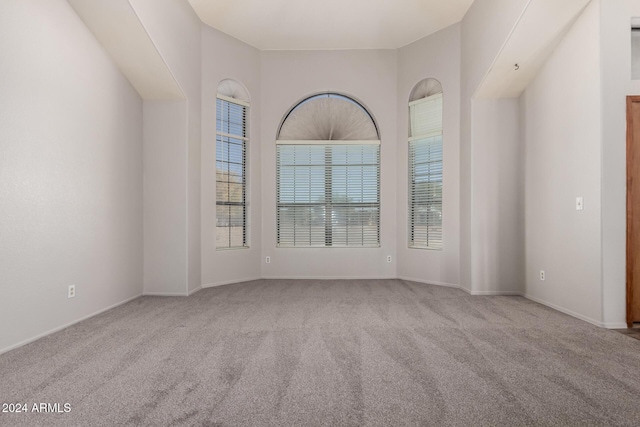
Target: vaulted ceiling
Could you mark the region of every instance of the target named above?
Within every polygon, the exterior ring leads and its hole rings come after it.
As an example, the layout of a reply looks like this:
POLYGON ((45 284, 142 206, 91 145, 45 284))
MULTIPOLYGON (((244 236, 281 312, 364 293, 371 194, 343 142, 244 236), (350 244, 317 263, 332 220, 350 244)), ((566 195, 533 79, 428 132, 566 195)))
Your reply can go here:
POLYGON ((246 43, 263 50, 330 49, 393 49, 401 47, 460 21, 474 0, 214 0, 188 0, 203 22, 246 43))
MULTIPOLYGON (((265 50, 314 49, 394 49, 415 41, 461 20, 474 0, 221 0, 188 0, 204 22, 256 47, 265 50)), ((507 98, 519 96, 590 0, 527 0, 522 12, 475 94, 476 98, 507 98)), ((185 96, 129 0, 67 0, 109 53, 143 98, 148 99, 183 99, 185 96)))

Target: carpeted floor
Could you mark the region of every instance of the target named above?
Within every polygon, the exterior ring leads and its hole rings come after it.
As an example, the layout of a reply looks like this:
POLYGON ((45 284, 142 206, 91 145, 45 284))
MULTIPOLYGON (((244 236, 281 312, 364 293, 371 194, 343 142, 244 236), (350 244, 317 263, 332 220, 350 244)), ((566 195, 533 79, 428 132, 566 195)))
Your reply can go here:
POLYGON ((640 341, 612 331, 600 329, 520 297, 472 297, 459 290, 396 280, 312 281, 261 280, 202 290, 191 297, 144 297, 0 356, 0 403, 26 403, 30 412, 34 403, 69 403, 70 413, 0 413, 0 425, 85 426, 145 425, 154 426, 200 425, 205 426, 406 425, 465 426, 589 425, 640 426, 640 341))
POLYGON ((640 340, 640 324, 636 323, 633 327, 633 328, 620 329, 616 329, 616 331, 626 335, 633 338, 640 340))

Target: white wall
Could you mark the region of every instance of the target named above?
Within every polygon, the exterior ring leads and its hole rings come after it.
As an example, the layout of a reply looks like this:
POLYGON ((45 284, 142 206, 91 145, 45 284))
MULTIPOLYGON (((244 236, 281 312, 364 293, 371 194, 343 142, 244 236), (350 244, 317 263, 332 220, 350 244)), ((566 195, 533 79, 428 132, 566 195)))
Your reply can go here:
POLYGON ((630 21, 632 17, 640 17, 640 2, 632 0, 619 0, 614 2, 608 1, 600 1, 601 84, 602 88, 602 239, 603 323, 613 327, 624 327, 626 319, 626 142, 626 95, 640 95, 640 80, 631 80, 631 50, 630 21))
POLYGON ((587 7, 522 96, 521 104, 524 123, 525 175, 526 295, 595 323, 602 321, 601 254, 601 131, 600 53, 598 48, 600 35, 599 2, 594 0, 587 7), (575 211, 576 196, 584 196, 584 211, 575 211), (546 281, 539 281, 539 270, 546 270, 546 281))
POLYGON ((261 156, 260 120, 261 116, 260 77, 260 51, 223 33, 205 25, 202 30, 202 194, 202 286, 209 286, 260 278, 261 274, 262 231, 261 156), (216 113, 216 95, 219 82, 227 78, 233 79, 244 85, 250 94, 251 100, 249 123, 248 171, 249 249, 216 250, 215 227, 216 205, 215 179, 216 113))
POLYGON ((481 83, 518 21, 530 0, 475 0, 461 22, 462 87, 465 98, 470 98, 481 83))
POLYGON ((472 247, 481 248, 483 243, 472 242, 472 185, 472 151, 475 143, 471 126, 475 118, 473 114, 472 99, 476 90, 496 58, 527 4, 529 0, 475 0, 463 19, 461 25, 461 56, 460 153, 460 217, 461 221, 460 228, 460 285, 471 292, 474 287, 472 275, 472 247))
POLYGON ((143 191, 144 207, 144 294, 184 295, 186 291, 187 275, 187 197, 185 191, 187 187, 187 175, 185 171, 187 160, 187 146, 185 142, 188 136, 187 101, 153 101, 145 100, 143 110, 144 184, 143 191))
POLYGON ((472 101, 471 194, 471 293, 476 294, 498 294, 519 293, 523 292, 524 266, 524 231, 523 176, 518 99, 477 99, 472 101))
POLYGON ((66 1, 5 0, 0 3, 0 166, 0 322, 0 352, 141 294, 142 290, 142 101, 66 1), (77 297, 67 299, 67 285, 75 284, 77 297))
POLYGON ((472 293, 517 292, 524 289, 528 296, 593 322, 619 326, 624 323, 625 95, 640 93, 640 81, 631 80, 629 19, 640 14, 638 1, 591 2, 520 100, 472 100, 475 92, 526 5, 528 0, 476 0, 462 22, 398 50, 262 52, 201 24, 186 0, 131 0, 131 4, 184 93, 185 101, 142 101, 65 1, 6 0, 0 4, 0 99, 0 292, 0 323, 20 326, 2 330, 0 351, 133 297, 144 292, 184 295, 206 286, 262 277, 403 277, 435 283, 459 284, 472 293), (374 114, 381 133, 381 247, 373 249, 276 249, 275 135, 282 116, 303 97, 322 91, 338 91, 360 100, 374 114), (441 80, 445 95, 445 246, 442 253, 407 249, 406 101, 413 85, 427 76, 441 80), (232 77, 246 86, 252 98, 250 130, 250 250, 215 251, 215 93, 219 80, 232 77), (577 213, 573 208, 578 195, 585 197, 585 210, 577 213), (68 284, 77 285, 77 298, 65 298, 68 284), (538 281, 538 270, 546 269, 547 281, 538 281))
POLYGON ((396 109, 397 55, 396 50, 372 50, 350 51, 262 51, 262 109, 261 132, 262 156, 262 216, 263 236, 262 277, 367 277, 387 278, 396 277, 396 262, 386 263, 386 257, 390 254, 396 260, 396 217, 397 113, 396 109), (376 118, 381 135, 381 248, 276 248, 276 209, 275 140, 278 126, 284 114, 303 97, 322 91, 335 91, 349 95, 362 102, 376 118), (264 264, 264 256, 271 256, 271 264, 264 264))
POLYGON ((459 285, 460 221, 459 209, 460 197, 459 189, 460 169, 459 153, 460 103, 460 25, 456 24, 398 50, 398 77, 397 130, 397 214, 396 235, 397 253, 397 273, 399 277, 430 283, 455 285, 459 285), (443 129, 443 250, 439 251, 412 249, 408 248, 408 107, 410 92, 416 84, 424 78, 434 78, 440 81, 443 87, 444 104, 443 129))
MULTIPOLYGON (((158 275, 169 277, 184 277, 185 283, 174 283, 172 293, 191 293, 201 286, 201 154, 201 30, 202 24, 187 0, 130 0, 131 5, 187 98, 187 102, 184 106, 187 119, 188 132, 184 140, 175 142, 187 146, 187 157, 184 163, 181 157, 173 158, 165 157, 167 163, 156 170, 161 174, 168 170, 170 174, 180 173, 187 177, 187 185, 181 188, 173 187, 176 193, 166 195, 168 199, 174 200, 183 199, 186 204, 186 254, 187 262, 186 271, 180 272, 171 270, 178 264, 146 266, 145 271, 155 270, 158 275)), ((145 251, 164 252, 159 258, 167 258, 175 251, 173 247, 152 247, 153 241, 170 241, 175 230, 165 229, 156 229, 160 233, 168 233, 163 236, 155 236, 145 235, 145 251)), ((147 181, 164 181, 164 177, 147 175, 147 181)), ((148 215, 164 215, 145 211, 145 221, 148 215)), ((150 288, 145 287, 145 292, 156 292, 150 288)), ((153 120, 162 121, 162 115, 153 120)), ((175 119, 170 122, 180 125, 175 119)), ((182 227, 182 223, 175 226, 182 227)))

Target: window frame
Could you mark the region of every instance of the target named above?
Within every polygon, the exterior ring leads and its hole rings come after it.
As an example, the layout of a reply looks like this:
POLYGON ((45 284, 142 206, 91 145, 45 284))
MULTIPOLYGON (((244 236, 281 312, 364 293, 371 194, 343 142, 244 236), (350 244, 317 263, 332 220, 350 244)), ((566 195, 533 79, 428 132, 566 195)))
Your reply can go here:
MULTIPOLYGON (((238 105, 244 109, 242 128, 242 135, 219 131, 218 111, 216 111, 216 155, 215 161, 216 175, 215 182, 216 206, 215 241, 216 251, 234 250, 241 249, 249 249, 249 229, 248 206, 248 182, 247 178, 248 164, 249 126, 250 103, 246 101, 216 93, 216 110, 218 109, 218 101, 225 103, 238 105), (218 162, 231 163, 229 160, 218 160, 219 144, 232 144, 229 139, 242 140, 242 180, 241 184, 242 192, 242 202, 233 202, 229 200, 218 200, 218 186, 225 183, 230 184, 229 176, 226 181, 218 181, 218 162), (238 245, 232 246, 232 240, 231 235, 232 231, 231 220, 231 214, 229 225, 222 227, 218 226, 218 206, 242 207, 242 245, 238 245), (228 246, 219 246, 217 237, 219 228, 229 228, 228 246)), ((225 150, 229 153, 230 149, 225 150)))
POLYGON ((409 123, 410 135, 408 139, 408 225, 407 236, 409 249, 417 249, 437 251, 442 251, 444 240, 442 224, 444 177, 444 122, 443 118, 444 108, 444 102, 443 91, 409 102, 409 123), (414 128, 412 107, 432 101, 439 99, 440 112, 435 113, 439 115, 440 121, 437 127, 428 129, 423 133, 414 135, 414 128), (416 167, 428 164, 425 184, 439 183, 439 198, 434 198, 429 189, 416 192, 416 167), (420 206, 425 207, 427 212, 426 238, 420 238, 416 236, 417 218, 416 216, 420 206), (429 236, 429 227, 434 226, 429 224, 429 214, 434 206, 439 214, 439 226, 440 230, 432 240, 429 236), (427 202, 417 203, 416 200, 426 198, 427 202), (416 151, 421 148, 425 151, 416 156, 416 151), (416 162, 417 157, 423 157, 423 162, 416 162), (440 157, 430 161, 432 155, 440 157), (436 138, 436 142, 429 142, 432 138, 436 138), (418 147, 420 143, 424 143, 424 147, 418 147), (433 150, 432 145, 437 146, 433 150), (430 172, 433 166, 434 172, 430 172), (424 160, 426 156, 429 160, 424 160), (436 176, 435 181, 432 176, 436 176))
MULTIPOLYGON (((370 112, 359 102, 352 98, 343 94, 332 92, 324 92, 304 98, 288 111, 281 122, 278 131, 278 137, 283 126, 293 111, 300 106, 316 98, 327 96, 343 99, 354 104, 364 112, 374 126, 377 139, 365 140, 286 140, 276 139, 276 247, 283 248, 380 248, 380 217, 381 213, 380 192, 380 141, 378 127, 370 112), (324 169, 323 183, 324 193, 320 192, 325 198, 321 201, 296 203, 301 207, 307 207, 311 210, 315 207, 321 208, 323 213, 324 231, 324 244, 313 244, 311 224, 309 226, 309 238, 307 244, 296 241, 295 236, 290 242, 282 243, 283 228, 288 224, 283 224, 282 213, 282 208, 295 207, 296 202, 286 202, 282 200, 283 189, 281 179, 281 154, 286 146, 311 146, 324 147, 324 163, 316 165, 306 165, 310 172, 312 166, 324 169), (349 175, 349 166, 362 168, 375 166, 375 202, 334 202, 333 179, 333 168, 345 168, 345 174, 349 175), (327 159, 333 160, 332 146, 377 146, 375 152, 375 163, 369 164, 361 163, 351 165, 347 164, 327 163, 327 159), (338 212, 349 212, 349 208, 355 208, 356 216, 362 228, 361 244, 354 245, 349 242, 349 223, 351 216, 347 213, 347 222, 344 226, 333 219, 338 216, 338 212), (364 210, 371 207, 375 220, 375 244, 365 244, 370 238, 370 232, 365 239, 364 219, 368 215, 364 210), (344 229, 344 244, 337 244, 334 235, 339 234, 344 229), (326 214, 331 211, 331 215, 326 214)), ((364 200, 365 195, 364 191, 365 179, 363 174, 361 183, 362 189, 361 194, 364 200)), ((295 234, 296 226, 295 219, 293 225, 289 225, 295 234)), ((295 189, 287 188, 288 193, 295 192, 295 189)), ((284 165, 295 169, 296 165, 284 165)), ((363 147, 362 155, 364 160, 365 151, 363 147)), ((292 185, 296 186, 294 177, 292 185)), ((350 190, 346 189, 345 197, 350 190)), ((300 165, 301 171, 305 165, 300 165)), ((372 193, 365 194, 370 197, 372 193)), ((371 183, 369 178, 366 182, 371 183)), ((311 192, 311 181, 309 187, 311 192)))

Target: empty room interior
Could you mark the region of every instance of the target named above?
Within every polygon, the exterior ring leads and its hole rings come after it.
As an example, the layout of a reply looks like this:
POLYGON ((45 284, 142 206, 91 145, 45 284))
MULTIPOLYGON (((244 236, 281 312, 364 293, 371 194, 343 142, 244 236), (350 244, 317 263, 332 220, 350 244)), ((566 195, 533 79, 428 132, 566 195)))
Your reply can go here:
POLYGON ((640 0, 364 0, 344 1, 246 0, 1 0, 0 13, 0 425, 86 426, 91 425, 210 426, 393 425, 640 425, 640 192, 632 184, 640 178, 640 0))

